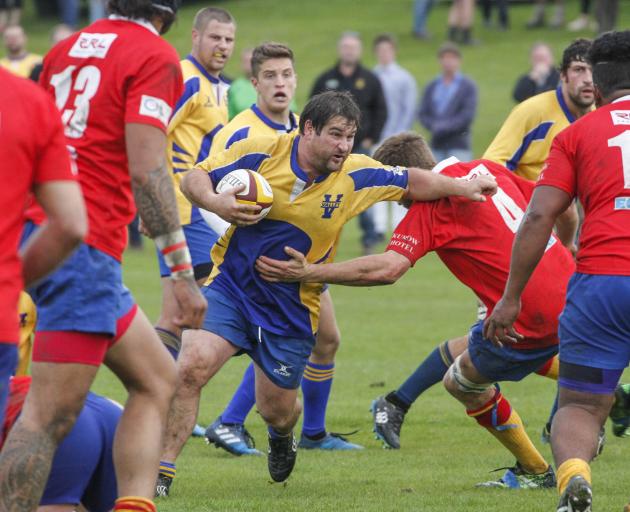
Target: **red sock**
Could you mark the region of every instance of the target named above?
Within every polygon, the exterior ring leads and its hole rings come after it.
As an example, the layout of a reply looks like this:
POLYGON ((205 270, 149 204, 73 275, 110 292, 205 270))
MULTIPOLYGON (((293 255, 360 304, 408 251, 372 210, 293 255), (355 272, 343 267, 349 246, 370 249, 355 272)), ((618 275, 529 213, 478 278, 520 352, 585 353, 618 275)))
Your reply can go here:
POLYGON ((152 500, 143 497, 131 496, 125 496, 117 499, 115 503, 114 512, 157 512, 156 507, 152 500))
POLYGON ((485 427, 499 430, 511 427, 505 424, 508 420, 512 411, 509 401, 503 397, 502 393, 497 389, 493 397, 485 404, 481 407, 475 410, 466 410, 467 414, 472 417, 481 425, 485 427))

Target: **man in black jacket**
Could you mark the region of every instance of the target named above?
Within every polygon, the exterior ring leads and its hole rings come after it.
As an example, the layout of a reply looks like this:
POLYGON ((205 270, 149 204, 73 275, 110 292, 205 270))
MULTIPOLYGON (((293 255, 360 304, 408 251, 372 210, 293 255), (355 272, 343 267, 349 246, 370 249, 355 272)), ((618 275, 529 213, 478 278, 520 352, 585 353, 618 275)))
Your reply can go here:
MULTIPOLYGON (((375 143, 380 140, 381 133, 387 117, 387 108, 382 88, 378 77, 369 70, 363 67, 360 62, 362 50, 362 44, 359 34, 355 32, 344 32, 339 39, 337 47, 339 60, 335 66, 321 74, 316 80, 311 93, 311 97, 322 92, 329 90, 349 91, 358 103, 361 113, 361 123, 354 140, 353 153, 370 154, 375 143)), ((371 253, 374 245, 383 239, 383 234, 379 234, 375 230, 371 212, 368 210, 360 215, 359 221, 363 233, 362 240, 363 249, 365 253, 371 253)))

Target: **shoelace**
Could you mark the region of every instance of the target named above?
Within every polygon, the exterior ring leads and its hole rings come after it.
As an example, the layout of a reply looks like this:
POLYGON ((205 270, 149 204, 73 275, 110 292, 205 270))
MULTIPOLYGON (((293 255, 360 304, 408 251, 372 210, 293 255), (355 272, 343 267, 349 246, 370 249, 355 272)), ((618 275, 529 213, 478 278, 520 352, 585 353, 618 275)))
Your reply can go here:
POLYGON ((253 437, 243 425, 242 430, 243 434, 247 441, 248 446, 251 448, 256 448, 256 445, 255 440, 253 437))
POLYGON ((346 433, 342 433, 328 432, 328 434, 332 437, 334 437, 342 440, 343 441, 348 442, 348 439, 344 436, 349 436, 357 434, 359 431, 359 429, 354 430, 354 431, 346 433))

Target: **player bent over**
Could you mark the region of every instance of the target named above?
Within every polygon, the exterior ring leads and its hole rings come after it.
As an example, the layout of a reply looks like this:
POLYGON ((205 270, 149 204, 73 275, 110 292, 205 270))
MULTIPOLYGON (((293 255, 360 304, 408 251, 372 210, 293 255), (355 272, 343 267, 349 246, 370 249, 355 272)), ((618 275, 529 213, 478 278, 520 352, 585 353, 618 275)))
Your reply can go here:
POLYGON ((494 190, 494 179, 487 178, 466 182, 412 169, 386 166, 366 156, 350 154, 360 115, 359 107, 348 93, 328 92, 312 98, 302 113, 299 132, 270 138, 257 138, 241 141, 189 172, 181 188, 194 204, 214 212, 233 224, 212 249, 213 272, 203 290, 210 303, 202 329, 184 331, 182 349, 178 363, 178 378, 175 398, 169 417, 163 461, 174 463, 194 425, 201 389, 229 358, 241 352, 247 353, 255 363, 257 407, 268 425, 269 437, 268 467, 272 480, 280 482, 286 480, 294 468, 297 452, 293 429, 302 409, 296 394, 318 330, 320 285, 271 284, 262 280, 253 267, 258 256, 282 257, 284 246, 291 243, 306 253, 311 261, 329 261, 333 257, 341 228, 350 219, 379 200, 428 199, 460 194, 480 201, 494 190), (214 188, 221 178, 239 167, 257 171, 267 179, 273 189, 274 203, 268 215, 261 220, 257 213, 261 207, 237 204, 233 191, 216 194, 214 188))
MULTIPOLYGON (((559 512, 588 512, 592 510, 591 470, 590 465, 599 432, 611 408, 620 376, 630 361, 630 142, 630 112, 630 31, 602 33, 593 43, 587 57, 592 67, 597 109, 577 121, 557 136, 515 241, 509 276, 502 299, 486 322, 487 336, 497 342, 513 343, 518 336, 513 326, 519 313, 523 292, 540 267, 539 261, 545 249, 545 240, 557 216, 577 197, 583 206, 585 214, 577 256, 577 268, 569 284, 565 306, 559 324, 560 349, 559 408, 552 425, 551 447, 558 470, 559 512)), ((617 402, 612 420, 619 421, 622 404, 617 402)))
MULTIPOLYGON (((121 310, 125 292, 121 276, 121 257, 126 244, 126 227, 138 210, 149 233, 155 238, 172 272, 174 293, 182 308, 177 323, 198 326, 207 306, 194 280, 189 253, 179 223, 173 188, 165 164, 167 123, 183 86, 176 51, 160 37, 175 20, 178 0, 109 0, 110 18, 98 21, 54 46, 45 59, 40 83, 54 97, 65 122, 65 138, 78 167, 78 175, 87 208, 89 228, 85 243, 55 272, 29 289, 38 309, 38 322, 33 351, 32 384, 21 413, 0 454, 0 501, 9 512, 34 510, 41 496, 56 447, 71 430, 102 361, 125 383, 129 396, 115 437, 114 450, 119 496, 114 509, 118 512, 134 510, 154 512, 153 496, 166 416, 170 405, 176 377, 174 364, 145 315, 137 307, 121 310), (120 339, 114 343, 117 321, 128 321, 129 327, 120 339), (63 393, 51 393, 51 389, 63 389, 63 393)), ((30 213, 24 237, 37 237, 37 230, 46 228, 45 218, 35 207, 30 213)))
MULTIPOLYGON (((427 252, 435 251, 452 273, 473 291, 491 311, 498 299, 507 277, 511 247, 515 233, 534 185, 515 176, 502 166, 486 160, 463 163, 451 158, 437 164, 422 136, 410 133, 388 138, 375 155, 391 163, 433 168, 433 172, 471 182, 485 175, 495 176, 498 186, 497 193, 485 202, 475 203, 455 198, 447 198, 428 203, 414 203, 395 231, 386 252, 340 263, 323 265, 307 263, 303 256, 291 248, 286 249, 293 259, 287 262, 273 261, 266 257, 259 258, 257 268, 267 280, 298 280, 303 283, 326 282, 360 286, 394 283, 427 252)), ((525 292, 523 313, 519 318, 519 327, 526 335, 526 339, 514 347, 497 348, 481 335, 481 322, 471 327, 467 348, 453 360, 444 378, 444 385, 451 394, 465 405, 467 413, 499 440, 518 460, 498 482, 490 482, 484 485, 519 488, 552 487, 556 484, 553 470, 530 441, 520 418, 498 386, 498 381, 518 381, 542 367, 557 351, 557 317, 563 305, 567 282, 574 265, 571 253, 552 235, 540 269, 525 292)))

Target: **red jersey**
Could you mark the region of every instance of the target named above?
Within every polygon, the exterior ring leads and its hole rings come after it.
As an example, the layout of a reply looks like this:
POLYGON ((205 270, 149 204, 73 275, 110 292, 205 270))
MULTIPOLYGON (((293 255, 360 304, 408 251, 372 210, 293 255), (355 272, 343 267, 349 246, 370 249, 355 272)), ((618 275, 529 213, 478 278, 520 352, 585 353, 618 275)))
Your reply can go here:
MULTIPOLYGON (((443 169, 441 174, 462 179, 473 179, 480 174, 493 174, 499 187, 496 194, 484 202, 473 202, 463 198, 453 197, 431 202, 415 202, 394 232, 388 248, 407 257, 413 264, 429 251, 435 251, 452 273, 464 284, 469 287, 486 306, 490 314, 503 293, 509 273, 513 241, 535 184, 516 176, 500 165, 487 160, 479 160, 466 163, 456 163, 443 169)), ((558 317, 563 309, 567 284, 575 268, 572 256, 556 237, 552 236, 544 255, 522 294, 522 309, 514 327, 526 338, 516 345, 516 349, 540 348, 557 344, 558 317)))
POLYGON ((74 180, 59 113, 50 99, 37 85, 25 79, 19 78, 0 68, 0 179, 4 186, 0 187, 0 202, 3 211, 0 217, 0 342, 17 343, 19 326, 17 309, 19 294, 23 287, 21 261, 18 254, 18 246, 24 223, 24 213, 31 191, 35 185, 53 180, 74 180))
POLYGON ((32 378, 29 376, 13 376, 9 382, 9 390, 8 399, 6 407, 4 425, 0 425, 0 449, 1 449, 8 434, 22 410, 28 391, 29 391, 32 378))
MULTIPOLYGON (((87 207, 89 227, 86 243, 120 260, 127 241, 127 226, 135 216, 135 211, 127 160, 125 138, 125 124, 136 123, 151 125, 165 132, 173 107, 184 89, 178 57, 173 47, 161 38, 153 26, 147 22, 116 17, 96 22, 56 45, 45 58, 40 82, 55 99, 65 125, 66 141, 71 153, 76 159, 81 184, 87 207)), ((41 211, 37 213, 29 211, 29 217, 37 223, 43 221, 41 211)))
POLYGON ((585 274, 630 275, 630 96, 625 96, 584 116, 563 131, 555 138, 543 172, 536 186, 552 186, 563 190, 572 198, 577 196, 584 209, 585 215, 581 230, 577 260, 577 271, 585 274))

